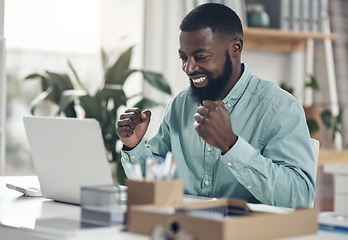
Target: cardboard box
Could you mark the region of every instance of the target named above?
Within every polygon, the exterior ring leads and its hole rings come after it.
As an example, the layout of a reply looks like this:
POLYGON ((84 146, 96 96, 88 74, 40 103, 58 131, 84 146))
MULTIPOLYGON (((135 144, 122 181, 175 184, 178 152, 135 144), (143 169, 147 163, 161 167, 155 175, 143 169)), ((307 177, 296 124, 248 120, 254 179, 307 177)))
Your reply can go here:
MULTIPOLYGON (((195 216, 189 211, 177 212, 178 207, 157 207, 149 205, 134 206, 130 211, 131 220, 128 226, 130 232, 141 234, 151 235, 155 226, 162 225, 166 230, 167 234, 176 237, 183 233, 191 235, 193 239, 207 240, 216 239, 226 240, 229 239, 255 239, 259 240, 266 239, 272 239, 296 236, 316 233, 318 228, 317 219, 317 210, 313 209, 297 209, 293 211, 284 213, 274 213, 254 211, 250 214, 247 208, 245 210, 246 215, 241 215, 222 217, 217 217, 213 214, 207 214, 204 216, 195 216)), ((223 206, 235 206, 240 207, 246 205, 239 200, 229 199, 219 199, 195 203, 188 203, 183 206, 184 209, 211 209, 223 206)))
POLYGON ((127 221, 127 226, 130 221, 131 216, 129 215, 130 209, 134 206, 147 204, 155 206, 178 206, 182 205, 184 190, 183 181, 179 179, 175 179, 171 180, 157 181, 153 182, 141 181, 127 180, 127 221))

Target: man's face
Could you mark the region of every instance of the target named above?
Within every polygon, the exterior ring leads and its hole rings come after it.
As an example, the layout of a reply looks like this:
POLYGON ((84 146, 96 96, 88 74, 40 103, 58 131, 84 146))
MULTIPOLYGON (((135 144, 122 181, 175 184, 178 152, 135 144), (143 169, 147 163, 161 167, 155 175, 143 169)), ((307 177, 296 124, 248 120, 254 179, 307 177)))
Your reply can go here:
POLYGON ((214 38, 210 29, 205 29, 193 32, 180 32, 180 45, 179 54, 182 61, 182 65, 183 71, 187 74, 190 79, 192 96, 196 101, 203 102, 203 100, 217 100, 221 98, 226 90, 225 88, 231 77, 232 71, 232 65, 230 56, 229 56, 226 43, 220 39, 214 38))

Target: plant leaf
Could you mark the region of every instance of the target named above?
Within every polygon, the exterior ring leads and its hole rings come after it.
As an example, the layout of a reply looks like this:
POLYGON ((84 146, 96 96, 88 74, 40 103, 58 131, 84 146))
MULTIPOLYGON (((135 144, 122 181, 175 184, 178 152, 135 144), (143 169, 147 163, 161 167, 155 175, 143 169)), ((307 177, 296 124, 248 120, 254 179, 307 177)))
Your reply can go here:
POLYGON ((101 48, 101 53, 102 67, 104 75, 106 74, 108 65, 108 56, 104 50, 102 49, 101 48))
POLYGON ((34 98, 30 104, 29 108, 32 115, 36 115, 34 114, 36 109, 39 104, 49 96, 52 90, 52 88, 48 88, 46 91, 41 92, 38 96, 34 98))
POLYGON ((33 73, 35 74, 31 74, 24 78, 24 80, 29 80, 38 78, 41 79, 41 85, 42 91, 45 91, 52 85, 50 80, 45 76, 41 74, 33 73))
MULTIPOLYGON (((59 108, 60 106, 60 112, 64 112, 68 116, 67 114, 69 114, 69 110, 66 110, 72 107, 71 106, 74 108, 75 104, 75 100, 79 99, 79 97, 86 95, 88 95, 87 91, 83 90, 65 90, 62 94, 60 101, 59 108)), ((74 112, 76 115, 75 109, 74 112)), ((74 116, 69 116, 72 117, 74 116)))
POLYGON ((159 90, 167 94, 171 95, 171 91, 170 87, 165 79, 162 74, 157 73, 150 71, 139 70, 141 71, 143 75, 145 80, 154 87, 159 90))
POLYGON ((315 75, 309 75, 310 81, 311 82, 308 82, 304 85, 307 87, 309 87, 313 89, 314 90, 319 90, 320 88, 318 82, 314 76, 315 75))
POLYGON ((151 100, 152 99, 146 98, 144 98, 142 99, 134 105, 134 107, 138 107, 139 109, 143 110, 158 106, 164 106, 164 104, 160 104, 151 100))
POLYGON ((289 93, 293 95, 294 90, 290 85, 289 87, 286 83, 282 82, 280 85, 280 89, 281 88, 289 93))
POLYGON ((88 118, 94 118, 98 120, 98 121, 102 123, 103 121, 101 107, 102 104, 100 99, 95 96, 85 95, 79 97, 80 104, 85 111, 85 117, 88 118))
POLYGON ((105 83, 108 84, 118 84, 123 85, 123 84, 130 74, 129 71, 129 66, 132 54, 132 48, 134 47, 130 47, 130 48, 120 55, 120 56, 115 63, 111 67, 107 69, 107 71, 105 75, 105 83))
POLYGON ((314 118, 309 118, 305 121, 307 121, 307 124, 310 134, 312 134, 319 131, 320 128, 317 122, 314 118))
POLYGON ((80 80, 75 69, 74 68, 71 62, 68 60, 67 62, 69 67, 73 73, 77 82, 80 86, 82 89, 87 90, 87 88, 85 86, 80 80))
POLYGON ((323 123, 326 127, 331 128, 333 126, 332 123, 332 117, 333 119, 331 111, 327 109, 326 109, 321 113, 321 117, 323 121, 323 123))
POLYGON ((109 86, 105 86, 100 92, 100 98, 104 99, 105 100, 109 99, 113 99, 115 107, 117 108, 122 105, 126 105, 127 103, 127 98, 123 90, 119 88, 113 88, 109 86))
POLYGON ((49 99, 50 100, 58 105, 59 105, 61 96, 64 90, 74 89, 71 81, 68 75, 66 74, 60 74, 47 71, 46 72, 50 81, 52 85, 52 94, 50 94, 49 99))
POLYGON ((44 77, 40 74, 34 73, 32 74, 30 74, 24 78, 24 80, 33 79, 44 77))

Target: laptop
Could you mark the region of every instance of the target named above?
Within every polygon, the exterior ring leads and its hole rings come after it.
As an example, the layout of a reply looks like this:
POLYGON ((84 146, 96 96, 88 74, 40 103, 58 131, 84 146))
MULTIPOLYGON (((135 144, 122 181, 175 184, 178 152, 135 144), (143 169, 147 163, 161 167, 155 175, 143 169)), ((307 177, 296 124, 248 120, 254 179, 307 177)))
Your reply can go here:
POLYGON ((110 165, 108 162, 99 122, 94 119, 61 118, 59 117, 47 117, 25 116, 23 119, 27 137, 31 151, 34 167, 40 183, 41 190, 43 197, 66 203, 80 204, 80 191, 82 186, 92 186, 113 184, 113 180, 110 165))

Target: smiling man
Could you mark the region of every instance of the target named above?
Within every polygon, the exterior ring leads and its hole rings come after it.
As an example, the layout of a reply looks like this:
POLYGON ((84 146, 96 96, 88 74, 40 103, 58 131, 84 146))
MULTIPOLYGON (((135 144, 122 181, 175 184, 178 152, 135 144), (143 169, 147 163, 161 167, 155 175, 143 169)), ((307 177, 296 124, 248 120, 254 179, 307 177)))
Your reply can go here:
POLYGON ((211 3, 198 6, 185 17, 180 25, 179 52, 183 70, 189 78, 190 85, 177 95, 168 106, 157 134, 145 144, 144 138, 151 116, 150 110, 128 109, 122 114, 117 124, 117 133, 124 145, 122 153, 122 164, 140 162, 144 170, 146 158, 152 156, 164 156, 170 151, 179 160, 175 177, 183 179, 186 194, 210 197, 224 197, 245 199, 249 202, 289 207, 310 206, 314 198, 315 192, 314 174, 315 164, 310 142, 310 137, 302 107, 294 97, 279 88, 276 84, 261 79, 251 73, 246 64, 241 62, 241 55, 243 47, 243 32, 240 20, 234 11, 224 5, 211 3))

